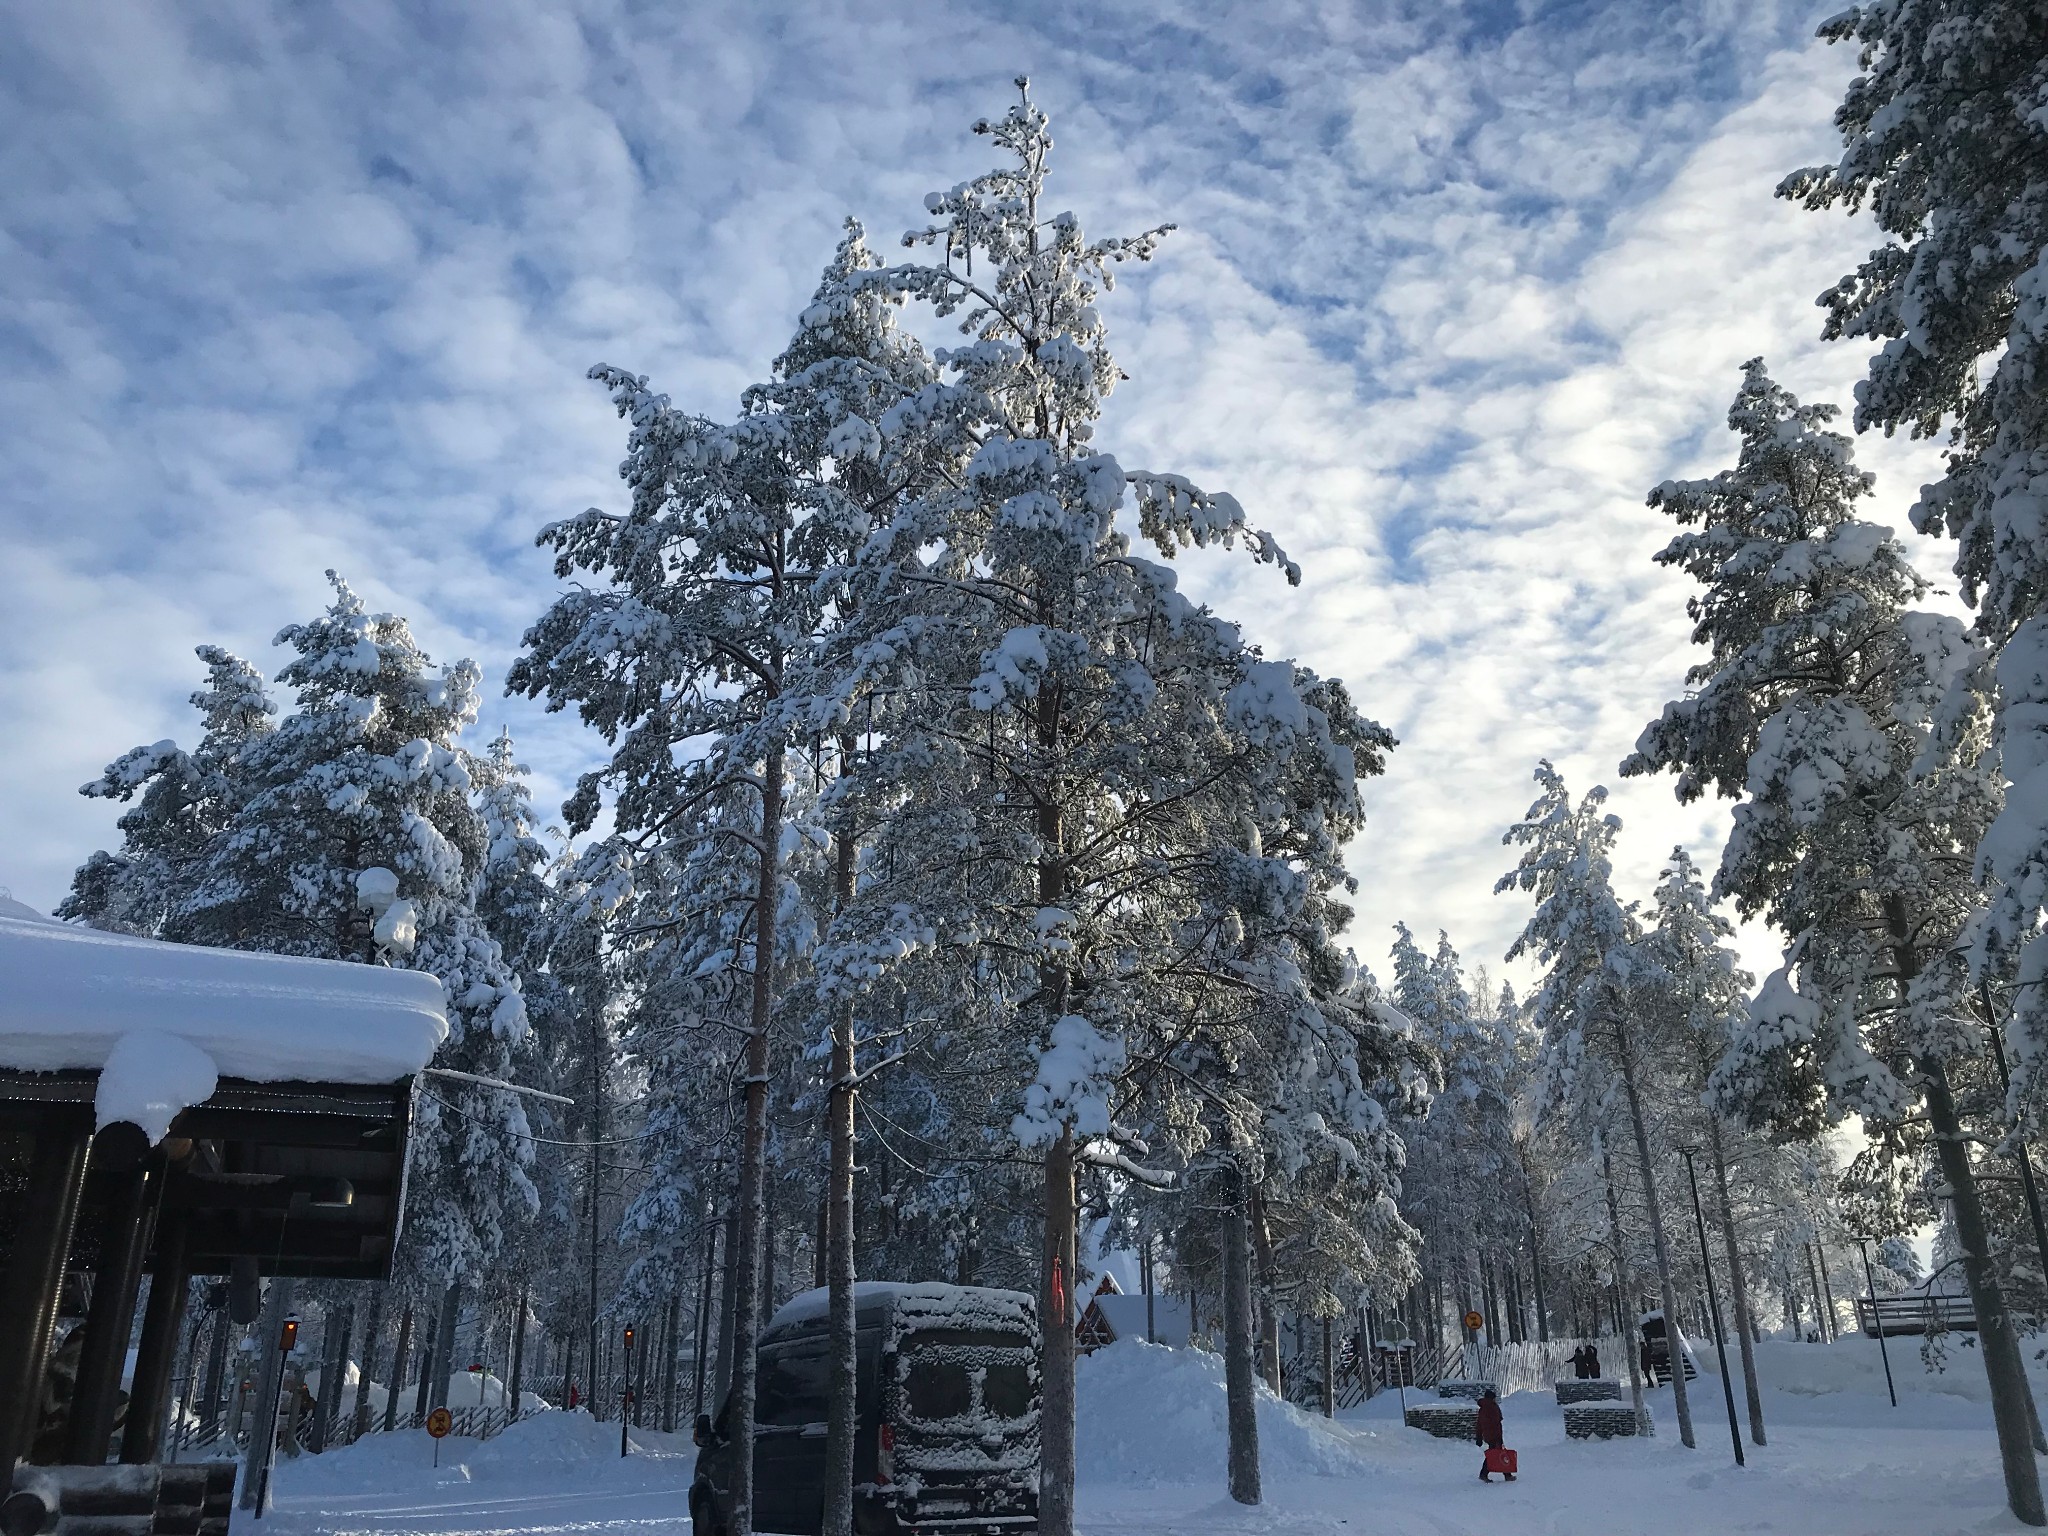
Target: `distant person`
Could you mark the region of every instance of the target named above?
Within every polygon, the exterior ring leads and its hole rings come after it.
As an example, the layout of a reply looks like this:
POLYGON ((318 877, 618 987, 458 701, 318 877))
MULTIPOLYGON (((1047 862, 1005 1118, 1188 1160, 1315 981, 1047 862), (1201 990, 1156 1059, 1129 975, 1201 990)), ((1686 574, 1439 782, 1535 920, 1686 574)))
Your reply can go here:
POLYGON ((1573 1366, 1575 1379, 1585 1380, 1587 1376, 1585 1357, 1585 1347, 1582 1345, 1574 1349, 1570 1357, 1570 1361, 1573 1366))
POLYGON ((1596 1346, 1589 1342, 1584 1348, 1586 1365, 1585 1374, 1586 1379, 1598 1379, 1601 1373, 1601 1367, 1596 1346))
POLYGON ((1498 1466, 1507 1481, 1514 1481, 1516 1474, 1512 1467, 1512 1454, 1503 1451, 1503 1417, 1495 1390, 1487 1387, 1480 1396, 1475 1428, 1475 1441, 1487 1449, 1480 1474, 1481 1482, 1490 1482, 1490 1473, 1498 1466))

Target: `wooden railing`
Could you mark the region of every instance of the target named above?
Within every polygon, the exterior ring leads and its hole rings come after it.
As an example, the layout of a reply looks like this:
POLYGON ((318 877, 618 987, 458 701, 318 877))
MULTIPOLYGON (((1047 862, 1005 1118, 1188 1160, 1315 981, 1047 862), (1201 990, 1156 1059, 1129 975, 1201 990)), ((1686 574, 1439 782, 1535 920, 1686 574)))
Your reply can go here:
POLYGON ((1860 1330, 1868 1337, 1915 1335, 1941 1330, 1976 1331, 1978 1326, 1972 1301, 1967 1295, 1909 1293, 1904 1295, 1873 1298, 1866 1296, 1854 1298, 1860 1330))

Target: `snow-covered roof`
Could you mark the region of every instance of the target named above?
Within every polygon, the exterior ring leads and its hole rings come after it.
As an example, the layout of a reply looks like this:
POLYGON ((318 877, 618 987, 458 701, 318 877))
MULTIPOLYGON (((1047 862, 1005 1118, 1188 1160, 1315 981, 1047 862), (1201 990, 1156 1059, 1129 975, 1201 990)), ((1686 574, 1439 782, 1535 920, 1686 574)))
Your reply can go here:
MULTIPOLYGON (((919 1322, 928 1322, 960 1314, 998 1312, 1006 1320, 1029 1324, 1034 1302, 1024 1293, 990 1288, 962 1286, 943 1282, 881 1282, 855 1282, 854 1293, 855 1311, 886 1309, 915 1316, 919 1322)), ((817 1288, 794 1295, 777 1309, 767 1326, 770 1331, 825 1317, 829 1310, 829 1289, 817 1288)))
POLYGON ((34 1072, 100 1071, 96 1105, 100 1125, 133 1120, 157 1141, 180 1110, 212 1096, 217 1078, 370 1084, 395 1082, 425 1067, 447 1033, 442 984, 428 973, 159 942, 56 922, 8 899, 0 907, 0 1069, 34 1072))
MULTIPOLYGON (((1091 1302, 1108 1325, 1116 1339, 1144 1339, 1146 1335, 1146 1298, 1141 1294, 1102 1293, 1092 1297, 1091 1302)), ((1152 1298, 1154 1313, 1154 1334, 1158 1341, 1173 1344, 1185 1343, 1191 1331, 1189 1310, 1185 1297, 1161 1293, 1152 1298)))

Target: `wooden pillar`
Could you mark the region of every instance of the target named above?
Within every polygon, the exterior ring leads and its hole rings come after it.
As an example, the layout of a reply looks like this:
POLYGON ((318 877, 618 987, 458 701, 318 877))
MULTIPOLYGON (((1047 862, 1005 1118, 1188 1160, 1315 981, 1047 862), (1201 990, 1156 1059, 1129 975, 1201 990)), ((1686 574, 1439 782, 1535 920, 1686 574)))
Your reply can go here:
POLYGON ((95 1140, 97 1157, 111 1166, 108 1176, 106 1218, 100 1235, 100 1258, 87 1318, 67 1428, 64 1461, 73 1465, 104 1465, 112 1436, 122 1370, 133 1323, 145 1252, 162 1176, 161 1166, 153 1164, 142 1130, 124 1122, 106 1127, 95 1140))
POLYGON ((91 1122, 81 1116, 65 1119, 52 1115, 34 1129, 30 1168, 21 1223, 14 1235, 10 1263, 0 1278, 0 1478, 11 1478, 13 1465, 29 1451, 42 1402, 52 1331, 91 1145, 91 1122))
POLYGON ((125 1464, 144 1464, 159 1461, 177 1345, 185 1315, 188 1287, 186 1264, 187 1219, 184 1210, 172 1209, 159 1224, 154 1266, 122 1436, 120 1459, 125 1464))

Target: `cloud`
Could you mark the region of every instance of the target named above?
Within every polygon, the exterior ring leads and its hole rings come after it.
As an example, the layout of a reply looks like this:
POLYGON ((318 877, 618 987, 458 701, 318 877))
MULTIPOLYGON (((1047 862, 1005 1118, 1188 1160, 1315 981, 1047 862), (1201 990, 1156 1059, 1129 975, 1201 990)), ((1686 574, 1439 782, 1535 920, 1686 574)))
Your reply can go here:
MULTIPOLYGON (((1796 389, 1844 398, 1861 363, 1852 349, 1820 347, 1811 297, 1861 252, 1861 233, 1770 199, 1782 171, 1830 152, 1829 114, 1854 61, 1809 41, 1816 14, 1798 6, 1594 5, 1531 21, 1501 6, 931 5, 640 6, 597 0, 256 13, 230 5, 13 4, 0 78, 0 536, 13 600, 0 607, 0 883, 47 907, 111 821, 74 789, 131 743, 190 733, 191 646, 216 640, 274 667, 271 634, 318 609, 333 564, 374 603, 407 613, 436 657, 475 656, 497 681, 556 584, 531 537, 549 519, 617 500, 622 430, 583 370, 599 360, 642 370, 687 406, 723 412, 780 348, 849 210, 887 241, 987 153, 964 126, 1003 105, 1020 68, 1057 118, 1059 195, 1098 233, 1175 219, 1184 232, 1110 303, 1129 384, 1114 399, 1101 441, 1125 460, 1233 490, 1309 569, 1299 594, 1229 558, 1193 559, 1188 581, 1268 647, 1339 675, 1405 742, 1370 794, 1355 942, 1379 962, 1394 919, 1450 930, 1471 961, 1495 964, 1523 914, 1489 892, 1537 755, 1555 756, 1580 786, 1611 777, 1639 727, 1681 682, 1684 585, 1648 564, 1665 531, 1640 504, 1649 484, 1726 458, 1720 422, 1742 358, 1763 350, 1796 389)), ((1720 816, 1674 806, 1664 785, 1628 785, 1625 879, 1640 892, 1674 840, 1711 853, 1720 816)), ((497 699, 484 725, 510 724, 553 801, 598 746, 570 720, 497 699)), ((1868 450, 1895 511, 1931 471, 1910 444, 1868 450)))

